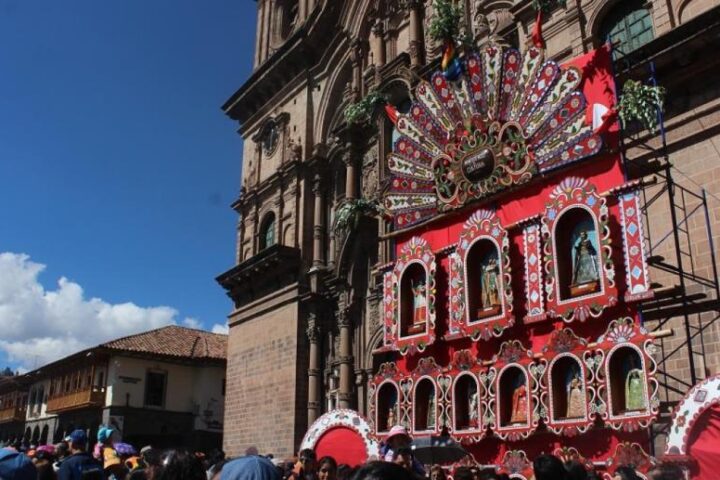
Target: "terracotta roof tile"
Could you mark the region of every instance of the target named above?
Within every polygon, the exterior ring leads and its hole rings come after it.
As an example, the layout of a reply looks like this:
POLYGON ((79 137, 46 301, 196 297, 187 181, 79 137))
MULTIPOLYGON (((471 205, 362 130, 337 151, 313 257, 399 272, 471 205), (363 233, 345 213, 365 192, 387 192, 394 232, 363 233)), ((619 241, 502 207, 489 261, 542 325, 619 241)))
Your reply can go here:
POLYGON ((226 359, 227 335, 213 333, 179 326, 173 325, 121 338, 99 345, 107 349, 198 359, 226 359))

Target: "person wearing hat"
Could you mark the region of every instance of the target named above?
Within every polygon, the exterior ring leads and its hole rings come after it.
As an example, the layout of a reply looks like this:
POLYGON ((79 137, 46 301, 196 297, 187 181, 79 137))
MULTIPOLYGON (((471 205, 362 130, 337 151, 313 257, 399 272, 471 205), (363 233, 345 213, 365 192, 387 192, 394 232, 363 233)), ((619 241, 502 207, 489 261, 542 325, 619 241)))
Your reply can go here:
MULTIPOLYGON (((395 453, 401 450, 410 448, 412 439, 406 428, 400 425, 392 427, 386 440, 385 451, 383 458, 387 462, 394 462, 395 458, 395 453)), ((424 477, 425 472, 423 467, 414 457, 412 460, 412 468, 413 472, 424 477)))
POLYGON ((412 440, 406 428, 400 425, 397 425, 392 427, 386 439, 386 450, 384 456, 384 460, 388 462, 393 462, 394 453, 402 448, 409 447, 412 440))
POLYGON ((86 451, 87 436, 83 430, 78 429, 72 432, 69 437, 70 439, 69 446, 71 454, 63 461, 58 470, 57 475, 57 480, 83 480, 83 478, 93 478, 97 480, 104 480, 105 476, 103 470, 103 466, 86 451))
POLYGON ((4 480, 37 480, 37 472, 36 468, 29 457, 11 448, 0 449, 0 478, 4 480))

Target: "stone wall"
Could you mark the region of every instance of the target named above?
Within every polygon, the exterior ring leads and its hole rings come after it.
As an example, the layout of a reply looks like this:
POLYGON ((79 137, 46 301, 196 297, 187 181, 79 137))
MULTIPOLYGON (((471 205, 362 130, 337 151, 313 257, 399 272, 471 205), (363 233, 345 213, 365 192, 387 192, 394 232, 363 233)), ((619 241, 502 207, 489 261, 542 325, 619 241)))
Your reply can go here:
POLYGON ((262 453, 272 453, 279 457, 287 457, 294 453, 298 435, 303 435, 305 427, 306 405, 298 403, 298 398, 308 394, 298 384, 298 371, 301 367, 298 361, 298 303, 285 303, 294 292, 286 292, 285 298, 265 298, 256 303, 256 309, 270 303, 278 303, 277 308, 270 305, 268 309, 254 310, 253 305, 231 317, 228 350, 228 365, 226 393, 224 451, 231 457, 242 455, 249 446, 256 446, 262 453))

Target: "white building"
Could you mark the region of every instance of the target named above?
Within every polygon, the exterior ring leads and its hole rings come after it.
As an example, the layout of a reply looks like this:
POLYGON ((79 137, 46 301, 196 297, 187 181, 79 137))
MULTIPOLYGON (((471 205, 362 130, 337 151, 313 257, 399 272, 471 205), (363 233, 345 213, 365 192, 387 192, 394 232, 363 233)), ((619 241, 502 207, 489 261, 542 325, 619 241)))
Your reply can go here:
POLYGON ((115 425, 121 432, 124 440, 139 446, 150 444, 157 446, 183 446, 205 450, 220 446, 223 425, 227 336, 176 326, 162 328, 114 340, 67 357, 15 378, 13 386, 5 387, 7 399, 28 397, 23 428, 18 430, 18 416, 8 414, 5 422, 0 408, 0 441, 12 440, 21 430, 23 437, 31 443, 58 442, 64 435, 77 428, 85 429, 93 439, 100 425, 115 425))

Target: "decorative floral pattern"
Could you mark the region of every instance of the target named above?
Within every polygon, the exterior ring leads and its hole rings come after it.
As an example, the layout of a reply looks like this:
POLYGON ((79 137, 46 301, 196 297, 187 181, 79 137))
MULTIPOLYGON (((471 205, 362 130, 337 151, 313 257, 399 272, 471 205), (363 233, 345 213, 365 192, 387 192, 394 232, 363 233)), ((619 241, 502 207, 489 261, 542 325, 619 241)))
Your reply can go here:
POLYGON ((359 435, 365 445, 367 458, 376 458, 380 455, 378 442, 373 437, 370 424, 360 415, 356 411, 347 409, 337 409, 324 414, 318 418, 310 427, 303 438, 300 449, 314 449, 318 441, 327 431, 337 428, 344 428, 352 430, 359 435))
POLYGON ((641 212, 639 191, 636 189, 620 195, 619 200, 623 238, 625 269, 627 289, 624 297, 626 302, 641 300, 653 297, 646 260, 645 237, 641 212))
POLYGON ((578 89, 582 76, 578 69, 561 67, 553 61, 545 61, 542 50, 531 47, 524 54, 492 44, 481 51, 467 55, 464 60, 465 67, 458 86, 452 85, 439 71, 416 87, 413 103, 409 112, 398 116, 397 128, 401 135, 394 145, 388 163, 392 175, 389 189, 385 197, 385 207, 393 215, 395 230, 401 230, 431 218, 438 213, 462 207, 472 201, 484 198, 533 179, 537 175, 589 157, 600 151, 602 140, 585 121, 586 101, 582 92, 578 89))

